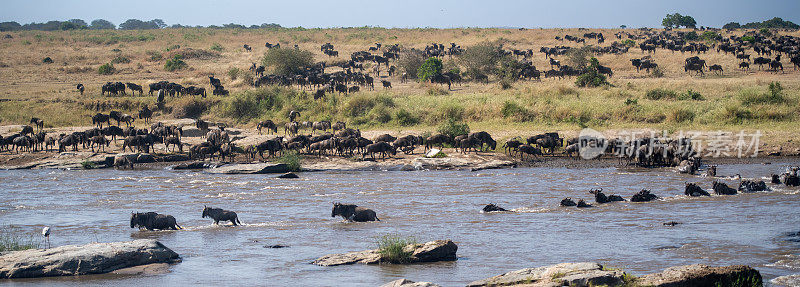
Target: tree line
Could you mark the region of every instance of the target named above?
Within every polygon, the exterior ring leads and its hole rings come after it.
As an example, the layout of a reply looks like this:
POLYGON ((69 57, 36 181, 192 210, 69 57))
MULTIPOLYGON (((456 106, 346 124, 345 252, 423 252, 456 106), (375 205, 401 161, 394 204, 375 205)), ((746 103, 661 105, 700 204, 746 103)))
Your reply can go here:
POLYGON ((68 30, 112 30, 116 29, 123 30, 141 30, 171 28, 229 28, 250 29, 273 28, 282 28, 279 24, 273 23, 264 23, 260 25, 254 25, 248 26, 232 23, 219 26, 215 25, 203 26, 186 26, 179 24, 174 24, 169 26, 161 19, 155 19, 147 21, 136 19, 129 19, 122 23, 118 26, 108 20, 102 19, 97 19, 88 23, 80 19, 71 19, 66 21, 50 21, 43 23, 29 23, 24 25, 14 21, 0 22, 0 31, 12 31, 35 30, 47 31, 68 30))

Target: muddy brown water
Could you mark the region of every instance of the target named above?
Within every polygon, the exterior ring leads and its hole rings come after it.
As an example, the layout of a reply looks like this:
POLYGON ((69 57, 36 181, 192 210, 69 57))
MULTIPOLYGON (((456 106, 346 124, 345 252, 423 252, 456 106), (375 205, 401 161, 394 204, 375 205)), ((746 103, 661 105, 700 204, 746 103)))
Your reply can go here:
MULTIPOLYGON (((0 171, 3 194, 0 198, 0 226, 12 225, 36 235, 43 225, 50 225, 52 245, 77 244, 155 238, 182 255, 183 261, 170 267, 170 273, 146 276, 99 275, 68 278, 0 280, 1 285, 179 285, 200 284, 252 286, 376 286, 400 278, 456 286, 513 270, 564 262, 595 261, 640 275, 659 271, 670 266, 699 263, 714 265, 746 264, 758 268, 766 279, 798 272, 799 238, 791 234, 800 231, 800 189, 773 185, 768 192, 699 198, 683 197, 684 182, 699 182, 701 187, 710 191, 713 179, 679 174, 663 169, 649 170, 613 167, 576 169, 541 167, 477 171, 377 171, 300 173, 301 179, 290 180, 261 175, 214 175, 196 171, 148 170, 34 170, 0 171), (394 265, 319 267, 309 263, 316 258, 328 254, 376 248, 376 237, 391 233, 416 237, 418 242, 450 238, 458 244, 459 261, 402 266, 394 265), (595 188, 629 197, 644 187, 665 199, 648 203, 613 203, 586 209, 557 207, 562 197, 582 198, 595 202, 587 192, 595 188), (154 211, 173 215, 185 230, 148 232, 129 228, 129 218, 132 211, 154 211), (371 223, 348 223, 330 216, 332 202, 353 203, 374 209, 382 221, 371 223), (204 204, 236 211, 244 225, 238 227, 218 226, 200 216, 204 204), (489 202, 518 212, 485 214, 478 211, 489 202), (670 220, 684 223, 671 228, 662 224, 670 220), (290 246, 284 249, 264 248, 275 244, 290 246)), ((798 165, 797 159, 766 165, 756 163, 720 165, 717 174, 757 178, 782 171, 787 165, 798 165)), ((722 180, 733 186, 737 180, 722 180)))

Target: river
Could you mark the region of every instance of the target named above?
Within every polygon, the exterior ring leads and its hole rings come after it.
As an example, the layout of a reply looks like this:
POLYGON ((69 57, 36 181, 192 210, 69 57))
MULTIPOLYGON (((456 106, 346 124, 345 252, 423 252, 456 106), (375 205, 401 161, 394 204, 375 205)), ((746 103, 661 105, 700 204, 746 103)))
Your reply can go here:
MULTIPOLYGON (((300 173, 301 179, 279 179, 263 175, 215 175, 196 171, 148 170, 36 170, 0 171, 0 226, 13 226, 36 235, 43 225, 51 226, 53 246, 150 238, 157 239, 181 255, 183 262, 173 265, 170 273, 148 276, 99 275, 70 278, 54 278, 0 281, 1 285, 89 285, 146 286, 150 285, 327 286, 376 286, 400 278, 432 282, 446 286, 462 286, 469 282, 518 269, 567 262, 595 261, 639 275, 661 271, 669 266, 699 263, 714 265, 746 264, 758 268, 766 279, 799 272, 775 262, 800 254, 800 238, 790 235, 800 231, 800 189, 769 184, 773 191, 737 195, 690 198, 683 196, 684 182, 696 182, 710 192, 712 179, 679 174, 663 169, 646 170, 630 168, 551 168, 536 167, 477 171, 377 171, 300 173), (387 233, 413 237, 419 242, 449 238, 458 244, 458 261, 404 266, 397 265, 320 267, 308 263, 323 255, 376 248, 376 238, 387 233), (582 198, 595 203, 588 190, 602 187, 606 194, 619 194, 627 198, 645 187, 665 200, 646 203, 621 202, 580 209, 557 206, 562 197, 582 198), (148 232, 129 228, 130 212, 154 211, 173 215, 185 230, 148 232), (330 216, 332 202, 352 203, 374 209, 382 221, 370 223, 348 223, 330 216), (239 227, 217 226, 200 216, 204 205, 236 211, 244 225, 239 227), (517 213, 480 213, 482 206, 492 202, 517 213), (673 227, 662 225, 669 220, 684 223, 673 227), (278 249, 264 247, 277 244, 290 246, 278 249)), ((788 164, 797 165, 797 161, 778 164, 733 164, 720 166, 717 174, 758 178, 782 171, 788 164)), ((725 180, 735 188, 739 181, 725 180)))

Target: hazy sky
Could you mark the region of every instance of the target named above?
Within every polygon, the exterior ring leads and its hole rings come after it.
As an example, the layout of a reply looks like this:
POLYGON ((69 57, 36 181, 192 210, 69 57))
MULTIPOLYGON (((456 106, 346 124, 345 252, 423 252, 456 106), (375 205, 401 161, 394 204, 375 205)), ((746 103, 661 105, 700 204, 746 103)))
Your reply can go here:
POLYGON ((617 27, 624 24, 630 27, 659 27, 665 14, 676 12, 694 17, 700 26, 720 27, 724 24, 733 21, 742 23, 766 20, 776 16, 800 24, 800 0, 715 0, 711 1, 699 0, 558 0, 536 1, 503 0, 485 1, 463 0, 397 0, 393 1, 327 0, 312 1, 292 0, 270 1, 162 0, 158 1, 146 0, 125 1, 109 0, 3 0, 1 4, 0 21, 16 21, 22 24, 52 20, 82 19, 87 22, 100 18, 108 20, 117 25, 131 18, 143 20, 162 19, 169 25, 178 23, 185 25, 219 25, 229 23, 249 25, 274 22, 286 27, 343 27, 366 26, 395 27, 436 27, 440 28, 457 27, 617 27))

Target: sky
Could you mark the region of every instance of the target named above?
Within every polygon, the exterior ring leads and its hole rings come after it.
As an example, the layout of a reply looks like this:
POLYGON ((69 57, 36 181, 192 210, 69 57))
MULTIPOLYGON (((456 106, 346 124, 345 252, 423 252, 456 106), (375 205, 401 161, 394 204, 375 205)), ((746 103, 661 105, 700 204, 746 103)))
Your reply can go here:
POLYGON ((15 21, 22 24, 53 20, 84 19, 87 23, 95 19, 106 19, 117 25, 131 18, 140 20, 163 19, 167 24, 198 25, 218 25, 233 23, 250 26, 265 23, 276 23, 286 27, 324 28, 373 26, 392 28, 414 28, 423 27, 446 28, 466 27, 585 28, 614 28, 624 25, 632 28, 645 27, 661 27, 661 20, 667 14, 676 12, 694 17, 699 26, 719 27, 729 22, 747 23, 779 17, 800 24, 800 0, 669 0, 558 0, 536 1, 506 0, 479 1, 469 0, 396 0, 392 1, 330 0, 307 1, 301 0, 262 1, 254 0, 232 0, 228 1, 206 0, 143 0, 129 1, 107 0, 2 0, 0 14, 0 21, 15 21))

